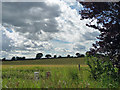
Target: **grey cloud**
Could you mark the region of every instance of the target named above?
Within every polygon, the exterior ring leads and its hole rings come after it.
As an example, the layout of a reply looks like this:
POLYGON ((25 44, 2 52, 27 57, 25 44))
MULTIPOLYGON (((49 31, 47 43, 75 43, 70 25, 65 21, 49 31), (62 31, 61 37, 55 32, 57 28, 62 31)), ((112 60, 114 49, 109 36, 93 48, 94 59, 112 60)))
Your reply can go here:
POLYGON ((99 32, 95 31, 93 32, 87 32, 82 36, 86 39, 84 40, 96 40, 96 38, 99 34, 99 32))
POLYGON ((59 6, 57 5, 49 6, 45 4, 47 3, 41 2, 36 2, 38 3, 32 2, 33 3, 27 2, 11 2, 3 2, 2 9, 2 24, 7 28, 14 28, 15 32, 19 32, 19 36, 20 35, 26 38, 22 43, 19 43, 19 41, 17 41, 19 45, 17 46, 14 45, 14 41, 14 40, 11 40, 6 34, 3 34, 2 37, 2 45, 2 51, 3 51, 7 52, 3 54, 3 57, 7 57, 6 55, 10 56, 15 50, 15 53, 17 53, 16 51, 21 51, 22 54, 22 51, 29 52, 43 51, 47 50, 51 50, 53 49, 51 45, 49 45, 42 43, 39 45, 35 43, 35 41, 39 43, 40 42, 46 41, 52 38, 51 34, 49 33, 53 33, 58 32, 57 27, 57 22, 55 18, 59 16, 61 12, 60 11, 59 6), (42 30, 43 32, 40 31, 42 30), (17 28, 18 27, 20 28, 17 28), (28 44, 25 44, 26 43, 28 44))
POLYGON ((57 28, 58 24, 57 26, 57 21, 54 19, 59 16, 60 16, 61 12, 59 6, 57 5, 49 6, 44 2, 3 2, 2 11, 2 16, 3 16, 2 20, 3 24, 6 23, 17 27, 21 27, 19 29, 17 28, 14 29, 16 30, 14 31, 19 32, 23 34, 28 32, 31 35, 25 36, 29 39, 35 39, 39 40, 39 38, 36 34, 42 30, 45 32, 54 33, 60 31, 57 28), (48 21, 45 21, 45 19, 48 19, 48 21))
MULTIPOLYGON (((35 55, 35 53, 40 52, 45 52, 45 53, 49 52, 53 53, 64 54, 68 53, 71 54, 77 51, 85 51, 85 49, 87 49, 88 44, 85 45, 85 41, 93 40, 94 41, 96 36, 98 36, 98 32, 90 32, 88 28, 85 28, 87 27, 82 24, 79 24, 79 17, 77 16, 80 16, 73 13, 75 12, 73 12, 70 14, 63 10, 62 13, 62 15, 60 16, 61 12, 59 6, 56 4, 50 5, 50 6, 43 2, 31 2, 33 3, 27 2, 3 2, 2 9, 3 9, 2 12, 3 18, 2 16, 3 26, 12 28, 13 32, 17 33, 18 35, 13 35, 14 38, 13 39, 17 36, 18 42, 17 40, 13 40, 16 43, 15 46, 8 46, 10 45, 14 45, 14 42, 12 43, 11 44, 11 39, 7 37, 7 36, 2 39, 7 40, 2 43, 3 45, 3 50, 8 52, 6 55, 10 56, 11 54, 13 55, 17 54, 18 55, 25 55, 31 57, 31 55, 35 55), (55 40, 57 37, 58 41, 54 41, 54 44, 52 41, 53 37, 55 40), (83 31, 81 30, 87 30, 88 29, 88 30, 83 36, 83 31), (63 40, 67 42, 61 42, 58 40, 63 40), (60 48, 62 49, 55 50, 56 47, 60 48), (59 19, 56 19, 56 17, 60 17, 59 19), (71 43, 66 43, 68 42, 73 42, 71 43), (81 25, 82 26, 77 26, 77 25, 81 25), (18 37, 21 36, 23 37, 18 37), (59 27, 60 25, 60 29, 59 27), (19 41, 20 39, 20 43, 19 41)), ((66 5, 62 4, 61 3, 60 7, 64 7, 66 5)), ((67 12, 72 12, 68 10, 67 12)), ((82 23, 85 21, 80 21, 82 23)), ((8 34, 7 34, 8 36, 10 35, 8 34)))
POLYGON ((75 44, 73 48, 73 50, 80 51, 85 50, 85 46, 79 44, 75 44))
POLYGON ((2 41, 0 43, 2 43, 2 51, 5 51, 10 52, 12 50, 12 46, 11 41, 13 41, 4 34, 3 33, 2 31, 2 41))

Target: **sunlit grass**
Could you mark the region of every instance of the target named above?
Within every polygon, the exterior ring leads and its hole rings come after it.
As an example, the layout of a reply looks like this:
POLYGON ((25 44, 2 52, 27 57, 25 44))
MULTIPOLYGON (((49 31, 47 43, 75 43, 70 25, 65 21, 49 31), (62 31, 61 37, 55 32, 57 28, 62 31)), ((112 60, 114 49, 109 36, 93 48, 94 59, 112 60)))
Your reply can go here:
POLYGON ((11 61, 3 62, 2 69, 2 80, 3 78, 2 87, 5 88, 108 88, 107 83, 107 81, 104 83, 103 84, 101 80, 95 80, 92 78, 90 78, 90 75, 89 68, 85 63, 85 62, 84 58, 64 58, 63 60, 61 59, 47 59, 43 61, 44 60, 39 60, 15 61, 11 61), (34 76, 34 72, 39 72, 39 80, 37 81, 35 81, 34 76), (51 72, 51 75, 48 79, 46 76, 46 72, 49 72, 47 71, 51 72), (80 63, 80 72, 78 66, 80 63), (105 84, 106 82, 106 86, 105 84))
POLYGON ((34 65, 29 67, 24 65, 19 65, 17 68, 16 65, 10 66, 12 65, 7 65, 7 68, 6 65, 3 65, 2 77, 3 79, 3 88, 87 88, 85 87, 92 88, 97 88, 102 87, 100 83, 101 82, 94 81, 89 79, 89 75, 90 73, 88 71, 88 66, 87 68, 84 64, 83 67, 81 64, 81 68, 80 72, 77 65, 70 65, 65 66, 61 65, 57 67, 56 65, 54 68, 53 64, 51 68, 51 65, 46 66, 45 64, 43 67, 34 65), (37 81, 34 80, 34 72, 39 72, 39 76, 41 78, 37 81), (48 78, 46 78, 46 72, 49 71, 51 72, 51 76, 48 78), (94 85, 95 84, 97 85, 94 85))

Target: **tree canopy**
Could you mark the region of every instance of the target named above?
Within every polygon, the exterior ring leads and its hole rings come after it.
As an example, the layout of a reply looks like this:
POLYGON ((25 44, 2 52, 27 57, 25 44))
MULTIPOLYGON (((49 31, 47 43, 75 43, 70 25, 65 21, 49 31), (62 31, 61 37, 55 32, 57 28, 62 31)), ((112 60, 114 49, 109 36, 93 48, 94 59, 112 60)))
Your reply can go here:
POLYGON ((43 55, 42 53, 39 53, 36 55, 36 59, 40 59, 43 55))
POLYGON ((101 53, 105 55, 110 57, 110 61, 112 62, 113 66, 117 67, 119 69, 118 72, 120 75, 120 2, 80 2, 83 6, 83 10, 80 11, 81 16, 81 20, 86 19, 91 19, 91 21, 87 24, 86 25, 86 26, 94 28, 99 30, 100 31, 100 35, 97 38, 100 40, 95 42, 93 45, 94 48, 91 48, 90 51, 93 55, 97 53, 101 53), (96 24, 91 24, 96 20, 97 20, 96 24))
POLYGON ((53 57, 49 54, 45 54, 47 55, 44 57, 48 58, 53 57))

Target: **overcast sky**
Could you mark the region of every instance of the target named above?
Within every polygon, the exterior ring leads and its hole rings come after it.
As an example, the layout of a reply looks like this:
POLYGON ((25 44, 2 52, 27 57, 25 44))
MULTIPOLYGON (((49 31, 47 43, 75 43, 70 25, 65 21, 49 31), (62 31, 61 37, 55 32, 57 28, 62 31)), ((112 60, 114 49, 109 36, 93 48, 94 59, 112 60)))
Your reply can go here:
POLYGON ((73 0, 70 3, 70 0, 45 0, 45 2, 3 2, 2 5, 2 25, 3 25, 1 29, 2 31, 2 43, 1 40, 2 46, 2 57, 10 58, 13 56, 24 56, 28 58, 33 58, 35 57, 37 53, 42 52, 45 56, 46 54, 67 56, 69 54, 75 56, 76 51, 77 52, 82 53, 84 54, 92 45, 96 40, 96 36, 100 35, 99 34, 98 30, 93 29, 86 26, 85 24, 88 23, 88 20, 80 20, 80 16, 79 12, 82 8, 82 6, 77 2, 73 0))

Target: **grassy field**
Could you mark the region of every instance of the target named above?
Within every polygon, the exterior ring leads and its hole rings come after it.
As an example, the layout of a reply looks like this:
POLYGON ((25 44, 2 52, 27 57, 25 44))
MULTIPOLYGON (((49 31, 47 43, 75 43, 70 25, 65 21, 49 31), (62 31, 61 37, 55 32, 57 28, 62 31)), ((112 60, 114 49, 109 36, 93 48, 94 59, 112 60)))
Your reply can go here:
POLYGON ((85 65, 85 59, 83 58, 59 58, 57 59, 46 59, 34 60, 30 60, 16 61, 8 61, 2 62, 2 65, 75 65, 80 64, 85 65))
POLYGON ((88 71, 89 68, 88 67, 85 63, 85 62, 84 58, 68 58, 64 59, 60 59, 38 60, 21 61, 3 62, 2 69, 2 80, 3 78, 2 87, 5 88, 106 88, 109 87, 100 81, 94 80, 90 78, 89 79, 90 74, 88 71), (39 72, 39 80, 36 81, 34 78, 34 72, 39 72), (48 71, 52 74, 48 77, 46 77, 46 72, 48 72, 48 71), (78 65, 78 64, 82 64, 79 72, 78 65))
POLYGON ((19 67, 18 68, 15 64, 14 66, 8 65, 7 67, 3 65, 3 70, 2 74, 3 82, 2 84, 3 88, 87 88, 98 88, 102 87, 101 83, 98 82, 90 79, 88 78, 89 76, 89 72, 87 71, 88 67, 82 66, 81 65, 81 70, 79 71, 77 66, 75 65, 53 67, 49 66, 38 66, 32 65, 34 66, 27 67, 24 65, 19 65, 19 67), (34 72, 39 72, 39 77, 40 77, 38 81, 35 81, 34 78, 34 72), (51 72, 51 76, 47 78, 46 76, 46 72, 49 71, 51 72), (94 85, 95 84, 97 85, 94 85))

